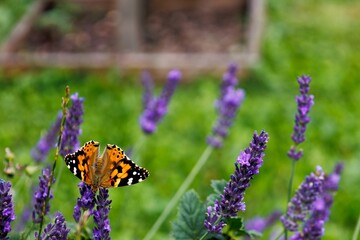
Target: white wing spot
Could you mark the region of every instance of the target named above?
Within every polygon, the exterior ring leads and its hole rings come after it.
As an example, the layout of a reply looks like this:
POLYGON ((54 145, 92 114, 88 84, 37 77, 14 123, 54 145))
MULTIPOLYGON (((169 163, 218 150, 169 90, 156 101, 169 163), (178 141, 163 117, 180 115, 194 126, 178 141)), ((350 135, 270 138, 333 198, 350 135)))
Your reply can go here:
POLYGON ((139 178, 138 182, 142 182, 144 180, 141 178, 139 178))
POLYGON ((73 174, 76 175, 77 175, 77 171, 76 167, 74 167, 73 174))
POLYGON ((133 178, 129 178, 127 184, 130 185, 132 184, 133 180, 133 178))
POLYGON ((70 169, 70 165, 67 165, 68 169, 70 169))
POLYGON ((133 175, 137 175, 138 174, 135 170, 133 173, 133 175))
POLYGON ((75 160, 71 161, 74 163, 72 164, 75 164, 75 160))

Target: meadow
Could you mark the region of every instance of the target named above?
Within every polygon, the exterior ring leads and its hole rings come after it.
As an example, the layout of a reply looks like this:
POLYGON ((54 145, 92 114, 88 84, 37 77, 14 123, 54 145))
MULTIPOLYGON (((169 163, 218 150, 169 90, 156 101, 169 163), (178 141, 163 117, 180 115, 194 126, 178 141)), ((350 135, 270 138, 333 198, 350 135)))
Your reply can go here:
MULTIPOLYGON (((238 86, 245 90, 246 96, 223 147, 213 152, 191 186, 198 192, 203 200, 212 192, 210 184, 212 179, 228 179, 234 170, 234 163, 240 151, 247 147, 255 130, 259 132, 263 129, 269 133, 270 138, 264 159, 264 165, 245 194, 246 210, 242 215, 246 221, 255 216, 267 216, 274 210, 284 211, 286 206, 287 187, 290 175, 291 160, 286 155, 290 148, 296 108, 295 96, 298 92, 297 76, 307 74, 311 76, 310 93, 315 96, 315 104, 310 113, 311 120, 306 133, 306 140, 301 146, 304 152, 303 158, 297 163, 294 190, 317 165, 321 165, 326 173, 330 172, 338 161, 344 161, 344 169, 329 219, 325 226, 325 239, 351 239, 360 214, 359 201, 360 135, 359 126, 360 109, 357 105, 360 101, 359 75, 360 65, 360 22, 357 17, 360 12, 360 4, 356 1, 294 1, 285 3, 273 0, 267 3, 267 20, 262 47, 262 57, 253 67, 242 72, 238 86)), ((0 71, 0 146, 3 159, 5 147, 9 147, 15 155, 15 163, 36 165, 30 155, 30 151, 55 120, 67 84, 73 93, 78 92, 84 99, 85 114, 80 139, 81 145, 89 140, 99 141, 102 148, 108 143, 116 144, 126 150, 136 147, 133 160, 149 170, 151 176, 141 184, 110 190, 111 208, 110 214, 111 236, 115 239, 142 239, 192 168, 206 147, 206 138, 210 133, 217 116, 213 104, 219 94, 222 73, 211 71, 190 76, 183 72, 186 80, 180 82, 169 105, 169 111, 153 135, 145 136, 139 127, 139 117, 142 111, 142 87, 140 81, 141 72, 115 69, 96 71, 53 69, 36 69, 23 71, 0 71)), ((66 167, 61 157, 56 169, 56 182, 54 188, 54 199, 50 201, 51 213, 58 211, 63 213, 67 221, 72 222, 72 210, 79 195, 77 186, 79 182, 66 167)), ((27 208, 31 197, 25 193, 37 184, 42 165, 30 176, 20 172, 10 179, 15 190, 14 199, 17 218, 12 226, 16 228, 23 210, 27 208)), ((153 239, 168 239, 171 226, 177 212, 174 208, 172 213, 153 239)), ((156 89, 159 93, 166 78, 165 74, 156 76, 156 89)), ((47 159, 47 164, 51 165, 54 159, 54 150, 47 159)), ((264 234, 264 240, 271 234, 270 230, 264 234)), ((282 228, 279 221, 274 228, 282 228)), ((1 179, 10 180, 1 173, 1 179)))

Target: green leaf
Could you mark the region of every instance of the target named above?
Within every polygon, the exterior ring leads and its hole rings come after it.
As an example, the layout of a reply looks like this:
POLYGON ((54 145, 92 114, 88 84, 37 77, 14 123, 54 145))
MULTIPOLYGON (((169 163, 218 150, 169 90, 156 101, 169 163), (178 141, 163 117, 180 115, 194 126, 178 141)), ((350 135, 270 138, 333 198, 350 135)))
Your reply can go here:
POLYGON ((223 180, 212 180, 211 183, 211 187, 213 188, 214 192, 218 194, 222 194, 227 183, 227 181, 223 180))
POLYGON ((243 218, 239 217, 233 217, 231 218, 227 218, 226 221, 227 225, 229 229, 229 231, 235 231, 244 230, 244 223, 243 218))
POLYGON ((198 194, 193 190, 191 190, 185 193, 180 202, 177 219, 173 222, 172 227, 172 236, 176 239, 199 239, 206 231, 204 227, 205 213, 205 206, 200 200, 198 194))
POLYGON ((233 217, 231 218, 227 218, 226 221, 227 226, 226 227, 226 231, 228 235, 233 237, 244 236, 248 236, 244 228, 244 223, 243 218, 237 217, 233 217))
POLYGON ((211 185, 215 193, 209 195, 206 200, 207 206, 211 206, 214 205, 215 200, 219 198, 220 194, 222 194, 227 183, 225 180, 212 180, 211 183, 211 185))
POLYGON ((244 231, 246 235, 250 237, 251 239, 260 238, 262 237, 262 233, 252 230, 246 230, 244 231))
MULTIPOLYGON (((19 233, 14 231, 12 232, 7 236, 11 239, 14 240, 19 240, 24 239, 22 235, 19 233)), ((5 237, 4 239, 6 239, 5 237)))
POLYGON ((239 217, 233 217, 231 218, 227 218, 226 221, 226 225, 227 223, 226 230, 223 232, 226 232, 226 235, 233 239, 240 236, 246 236, 251 238, 252 239, 258 238, 262 236, 262 234, 256 231, 250 230, 246 230, 245 227, 243 218, 239 217))
POLYGON ((70 227, 70 233, 69 231, 68 238, 66 239, 72 240, 79 239, 79 238, 80 237, 80 239, 87 239, 91 239, 93 234, 92 233, 92 229, 87 226, 84 226, 81 231, 80 236, 79 236, 77 236, 77 223, 73 222, 67 222, 66 224, 69 229, 70 227))
POLYGON ((207 197, 206 202, 207 206, 213 206, 215 202, 215 200, 219 198, 219 194, 212 193, 214 194, 211 194, 207 197))

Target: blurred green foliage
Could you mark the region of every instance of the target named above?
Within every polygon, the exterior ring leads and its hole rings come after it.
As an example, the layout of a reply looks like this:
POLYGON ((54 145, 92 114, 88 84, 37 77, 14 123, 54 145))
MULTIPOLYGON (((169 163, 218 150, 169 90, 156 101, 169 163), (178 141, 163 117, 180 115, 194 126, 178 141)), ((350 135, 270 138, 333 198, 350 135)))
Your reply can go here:
POLYGON ((81 9, 75 4, 73 4, 69 2, 57 2, 50 11, 47 11, 43 13, 41 17, 37 20, 36 25, 39 28, 46 28, 46 27, 54 29, 54 28, 62 34, 69 32, 72 30, 73 26, 71 23, 74 21, 74 17, 78 11, 81 9))
MULTIPOLYGON (((313 79, 310 92, 315 95, 315 104, 310 115, 312 119, 306 134, 306 141, 302 146, 305 155, 297 165, 294 189, 300 184, 304 177, 318 165, 322 166, 326 172, 330 172, 337 161, 344 160, 345 166, 339 191, 335 198, 329 221, 326 225, 325 239, 350 239, 360 212, 358 205, 360 200, 359 183, 360 134, 359 127, 360 108, 356 105, 360 102, 359 74, 360 70, 360 22, 358 18, 360 11, 360 3, 354 0, 342 1, 272 1, 267 2, 267 19, 262 50, 262 59, 241 79, 240 86, 246 90, 246 98, 224 147, 214 152, 203 170, 192 185, 200 194, 202 200, 211 192, 210 179, 228 179, 233 170, 233 164, 240 150, 246 148, 254 131, 264 129, 269 132, 270 140, 262 169, 245 195, 247 209, 244 214, 245 220, 257 215, 268 215, 275 209, 285 210, 287 186, 290 174, 290 162, 286 154, 291 145, 291 136, 296 108, 295 97, 298 92, 296 77, 302 74, 310 74, 313 79)), ((102 148, 108 143, 117 144, 126 150, 135 145, 143 137, 137 120, 141 112, 141 87, 138 74, 124 74, 116 70, 102 71, 73 71, 54 69, 45 69, 22 72, 0 72, 0 148, 10 147, 15 154, 17 163, 33 164, 29 151, 51 124, 60 108, 61 99, 66 85, 85 98, 85 112, 81 138, 82 143, 91 139, 100 141, 102 148)), ((110 196, 113 201, 110 213, 112 234, 123 239, 141 239, 152 225, 205 148, 205 139, 216 117, 213 105, 219 91, 220 74, 205 74, 192 77, 191 82, 180 84, 170 104, 169 112, 155 134, 146 138, 135 161, 150 170, 151 176, 145 182, 134 186, 110 190, 110 196)), ((72 210, 78 194, 76 185, 78 181, 60 162, 57 169, 60 173, 51 205, 52 213, 58 210, 64 213, 67 221, 72 221, 72 210)), ((5 1, 11 8, 0 5, 0 30, 1 40, 25 9, 14 2, 27 2, 24 0, 5 1)), ((37 175, 31 178, 15 176, 12 182, 15 188, 28 191, 31 183, 37 184, 37 175)), ((15 194, 16 210, 19 219, 28 197, 24 194, 15 194)), ((155 239, 165 239, 169 237, 170 221, 177 215, 175 210, 155 239)), ((50 153, 48 164, 52 163, 54 153, 50 153)))
POLYGON ((2 0, 0 3, 0 42, 6 39, 7 35, 15 25, 16 23, 21 17, 25 12, 27 8, 32 1, 30 0, 2 0))

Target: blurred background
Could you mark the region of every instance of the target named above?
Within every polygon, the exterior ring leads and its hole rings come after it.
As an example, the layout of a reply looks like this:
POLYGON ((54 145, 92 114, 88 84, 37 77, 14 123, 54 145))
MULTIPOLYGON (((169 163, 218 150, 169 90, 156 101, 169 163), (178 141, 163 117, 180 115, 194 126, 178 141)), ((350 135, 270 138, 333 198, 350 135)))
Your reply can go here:
MULTIPOLYGON (((99 141, 103 147, 109 142, 130 150, 143 137, 138 121, 142 108, 142 87, 140 81, 141 71, 147 69, 153 74, 158 94, 166 80, 166 72, 174 67, 180 69, 184 75, 171 101, 168 114, 160 124, 156 133, 146 137, 133 160, 150 170, 151 176, 146 182, 134 186, 110 190, 110 197, 113 201, 110 216, 113 238, 130 239, 142 239, 178 188, 206 147, 205 139, 217 117, 213 104, 219 94, 222 75, 230 62, 239 64, 239 86, 246 91, 246 97, 223 148, 214 152, 192 185, 203 200, 212 192, 210 185, 212 179, 228 179, 233 170, 233 164, 241 150, 248 146, 254 131, 264 129, 269 132, 270 139, 262 170, 244 196, 248 208, 243 215, 246 220, 258 215, 266 216, 276 209, 283 211, 286 205, 287 186, 290 175, 291 163, 288 157, 296 108, 295 97, 298 93, 297 75, 308 74, 313 78, 310 92, 315 95, 315 104, 310 114, 312 120, 306 133, 306 141, 301 146, 305 154, 296 167, 294 190, 317 165, 321 165, 326 172, 330 172, 338 161, 344 161, 345 167, 329 220, 325 227, 325 239, 351 239, 360 211, 359 171, 360 143, 360 109, 357 105, 360 101, 359 73, 360 69, 360 2, 355 0, 283 1, 248 1, 244 0, 210 1, 105 1, 91 0, 58 1, 2 0, 0 5, 0 153, 4 159, 6 146, 14 152, 16 163, 34 165, 30 152, 55 119, 60 106, 65 87, 69 85, 72 93, 78 92, 84 99, 85 116, 80 138, 81 144, 91 139, 99 141)), ((51 204, 51 212, 62 211, 67 221, 72 222, 72 210, 78 196, 78 180, 67 170, 62 171, 64 164, 58 164, 57 170, 60 174, 51 204)), ((13 225, 17 226, 31 196, 17 194, 37 184, 42 164, 32 177, 19 173, 11 179, 14 189, 17 219, 13 225)), ((175 209, 153 239, 167 239, 176 213, 175 209)), ((48 164, 52 164, 54 152, 49 155, 48 164)), ((265 233, 264 240, 271 234, 270 230, 265 233)), ((9 180, 2 172, 1 178, 9 180)))

